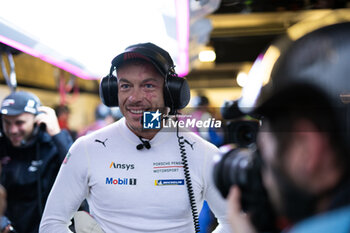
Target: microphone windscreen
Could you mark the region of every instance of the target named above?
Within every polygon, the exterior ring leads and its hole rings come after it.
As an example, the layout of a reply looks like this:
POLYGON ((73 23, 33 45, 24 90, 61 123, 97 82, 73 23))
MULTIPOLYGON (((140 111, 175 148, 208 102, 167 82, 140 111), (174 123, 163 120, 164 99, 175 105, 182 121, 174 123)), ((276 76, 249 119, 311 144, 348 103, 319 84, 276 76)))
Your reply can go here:
POLYGON ((139 150, 143 149, 144 145, 143 147, 143 144, 138 144, 136 147, 137 150, 139 150))
POLYGON ((143 143, 146 148, 146 149, 150 149, 151 147, 150 143, 148 141, 144 141, 144 143, 143 143))

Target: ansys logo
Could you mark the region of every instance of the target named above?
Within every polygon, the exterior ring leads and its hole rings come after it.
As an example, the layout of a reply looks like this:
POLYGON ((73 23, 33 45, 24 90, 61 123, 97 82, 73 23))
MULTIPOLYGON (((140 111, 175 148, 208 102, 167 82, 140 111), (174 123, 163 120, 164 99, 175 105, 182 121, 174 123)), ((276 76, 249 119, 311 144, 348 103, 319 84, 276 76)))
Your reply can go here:
POLYGON ((111 163, 109 167, 109 168, 122 169, 127 169, 125 170, 134 169, 135 167, 135 165, 133 164, 124 164, 112 162, 111 163))
POLYGON ((143 128, 146 129, 160 129, 161 127, 161 114, 158 109, 156 112, 149 112, 145 111, 143 115, 143 128))

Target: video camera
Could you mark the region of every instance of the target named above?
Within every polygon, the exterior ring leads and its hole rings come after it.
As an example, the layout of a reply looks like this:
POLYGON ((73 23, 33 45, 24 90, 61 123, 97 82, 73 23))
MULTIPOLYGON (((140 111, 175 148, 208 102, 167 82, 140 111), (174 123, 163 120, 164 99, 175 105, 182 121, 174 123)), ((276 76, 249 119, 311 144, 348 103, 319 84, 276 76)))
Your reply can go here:
POLYGON ((237 101, 225 102, 221 110, 222 117, 227 121, 227 144, 220 148, 220 154, 217 155, 213 173, 215 185, 225 199, 226 198, 232 185, 237 185, 242 192, 241 199, 241 205, 244 212, 249 213, 252 222, 258 231, 269 231, 273 232, 277 231, 274 224, 275 215, 268 198, 266 190, 263 184, 261 172, 262 165, 262 161, 256 146, 256 137, 261 122, 253 116, 247 116, 238 109, 237 101))
POLYGON ((239 101, 226 101, 221 108, 221 113, 222 117, 226 120, 227 124, 226 125, 226 142, 229 144, 233 143, 240 147, 249 147, 254 145, 256 140, 256 136, 259 128, 259 120, 251 116, 244 115, 243 113, 239 111, 237 103, 239 101))

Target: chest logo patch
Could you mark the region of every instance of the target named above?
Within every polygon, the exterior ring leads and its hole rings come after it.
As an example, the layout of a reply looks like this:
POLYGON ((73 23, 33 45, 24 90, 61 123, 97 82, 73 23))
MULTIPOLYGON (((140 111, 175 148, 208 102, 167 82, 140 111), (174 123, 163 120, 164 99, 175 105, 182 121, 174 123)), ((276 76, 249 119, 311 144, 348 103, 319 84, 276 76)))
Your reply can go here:
POLYGON ((70 157, 71 157, 71 154, 72 153, 68 152, 63 162, 63 164, 67 164, 70 157))
POLYGON ((161 186, 176 185, 184 185, 184 179, 162 179, 160 180, 155 180, 155 186, 161 186))
POLYGON ((105 144, 108 139, 107 137, 104 141, 98 140, 100 139, 95 139, 95 142, 99 143, 105 147, 106 147, 106 144, 105 144))
POLYGON ((183 168, 183 163, 180 161, 169 161, 165 162, 153 162, 153 173, 165 173, 174 172, 178 172, 180 168, 183 168))
POLYGON ((120 178, 106 177, 106 181, 105 184, 116 185, 136 185, 137 183, 137 179, 135 178, 120 178))

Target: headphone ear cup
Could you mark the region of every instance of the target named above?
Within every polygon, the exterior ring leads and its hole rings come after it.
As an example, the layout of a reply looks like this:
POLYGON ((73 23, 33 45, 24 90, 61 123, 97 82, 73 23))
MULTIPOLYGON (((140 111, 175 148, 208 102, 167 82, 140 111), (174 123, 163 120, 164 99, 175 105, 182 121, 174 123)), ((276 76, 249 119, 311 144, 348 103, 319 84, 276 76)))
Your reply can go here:
POLYGON ((190 89, 187 80, 184 78, 180 78, 176 76, 168 75, 170 76, 167 76, 164 90, 165 104, 168 107, 170 107, 172 112, 175 110, 182 109, 186 107, 190 100, 190 89))
POLYGON ((99 90, 100 98, 103 104, 104 104, 109 107, 117 107, 119 103, 118 102, 118 84, 117 77, 113 75, 108 75, 104 77, 103 77, 100 83, 99 90))

